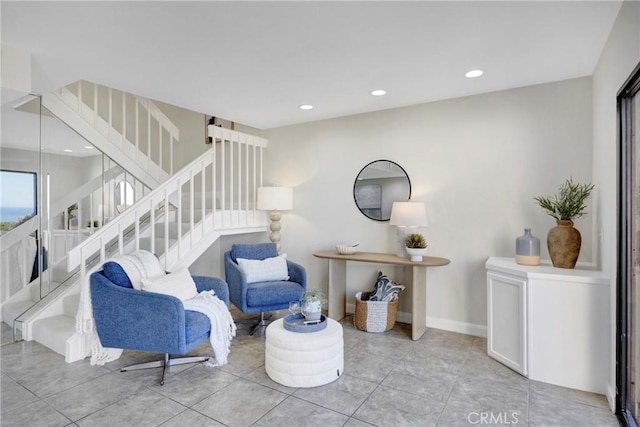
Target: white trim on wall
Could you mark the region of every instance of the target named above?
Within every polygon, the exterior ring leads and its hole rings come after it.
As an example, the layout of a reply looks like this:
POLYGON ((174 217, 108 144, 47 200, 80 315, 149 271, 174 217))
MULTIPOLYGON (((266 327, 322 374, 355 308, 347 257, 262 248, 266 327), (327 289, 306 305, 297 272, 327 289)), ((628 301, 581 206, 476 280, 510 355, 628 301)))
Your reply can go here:
MULTIPOLYGON (((437 329, 458 333, 487 338, 487 329, 486 325, 481 325, 435 317, 431 316, 427 316, 427 327, 437 329)), ((411 313, 405 312, 397 312, 397 322, 402 323, 411 324, 412 318, 411 313)), ((346 303, 346 309, 347 313, 352 314, 355 312, 355 304, 351 303, 346 303)))

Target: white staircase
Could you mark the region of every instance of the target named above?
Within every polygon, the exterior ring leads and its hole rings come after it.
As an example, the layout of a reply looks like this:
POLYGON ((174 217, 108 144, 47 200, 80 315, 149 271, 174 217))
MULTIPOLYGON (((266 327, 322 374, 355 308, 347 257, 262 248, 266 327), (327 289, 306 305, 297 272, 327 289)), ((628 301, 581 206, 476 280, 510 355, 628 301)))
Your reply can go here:
POLYGON ((190 265, 213 243, 222 235, 267 231, 268 219, 266 213, 256 209, 256 190, 262 183, 262 159, 267 143, 265 139, 210 125, 208 134, 216 141, 209 150, 176 173, 113 220, 96 231, 67 253, 67 271, 80 271, 72 284, 63 286, 55 300, 46 302, 46 306, 36 315, 24 321, 25 340, 34 339, 64 355, 68 363, 87 357, 89 349, 86 336, 76 329, 76 320, 68 314, 77 312, 78 295, 89 271, 111 257, 141 249, 146 249, 158 254, 167 272, 190 265))
MULTIPOLYGON (((86 81, 80 81, 42 96, 42 105, 109 157, 111 167, 98 176, 66 194, 63 198, 39 207, 41 217, 36 217, 0 238, 2 269, 2 283, 0 290, 2 321, 13 327, 17 338, 29 340, 35 339, 59 351, 70 334, 68 326, 75 324, 74 316, 77 309, 77 294, 80 290, 66 282, 78 268, 66 272, 67 252, 97 231, 94 225, 117 216, 115 197, 118 182, 131 183, 133 197, 137 200, 164 181, 173 173, 173 148, 179 141, 179 131, 169 118, 150 100, 86 81), (28 283, 36 247, 30 234, 40 228, 42 246, 47 248, 48 270, 32 283, 28 283), (105 212, 102 206, 109 206, 109 211, 105 212), (75 217, 69 215, 73 206, 75 217), (37 319, 48 318, 46 322, 37 319)), ((47 193, 48 180, 42 183, 43 194, 47 193)))

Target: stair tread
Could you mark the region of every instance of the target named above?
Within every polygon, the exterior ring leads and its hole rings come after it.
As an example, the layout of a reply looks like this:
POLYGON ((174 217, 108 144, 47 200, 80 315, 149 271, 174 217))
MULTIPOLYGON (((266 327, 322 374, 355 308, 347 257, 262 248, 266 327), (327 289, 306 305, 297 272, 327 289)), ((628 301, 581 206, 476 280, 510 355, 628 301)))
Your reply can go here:
POLYGON ((48 347, 58 353, 63 355, 65 354, 66 342, 75 332, 75 319, 65 315, 59 315, 36 320, 33 325, 33 339, 39 343, 48 347))
POLYGON ((12 314, 15 316, 13 320, 24 313, 21 317, 21 321, 27 321, 56 300, 57 300, 59 296, 69 288, 72 284, 67 283, 65 284, 59 285, 37 302, 31 301, 25 301, 13 303, 6 303, 3 307, 3 312, 2 316, 4 321, 8 323, 5 313, 5 307, 9 307, 10 304, 24 304, 19 308, 23 308, 19 312, 12 314))
POLYGON ((2 320, 9 325, 12 325, 14 320, 21 314, 36 303, 28 299, 27 301, 10 302, 3 305, 2 308, 2 320))

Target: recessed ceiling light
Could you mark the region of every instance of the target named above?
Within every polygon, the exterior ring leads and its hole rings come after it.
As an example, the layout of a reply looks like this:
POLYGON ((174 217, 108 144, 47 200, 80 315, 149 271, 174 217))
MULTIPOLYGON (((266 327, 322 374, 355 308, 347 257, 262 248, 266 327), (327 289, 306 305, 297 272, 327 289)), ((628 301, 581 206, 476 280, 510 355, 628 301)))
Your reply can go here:
POLYGON ((309 110, 313 109, 313 106, 308 104, 302 104, 304 105, 300 105, 299 108, 303 110, 309 110))
POLYGON ((372 96, 382 96, 386 94, 386 91, 382 89, 378 89, 370 92, 372 96))
POLYGON ((94 147, 89 145, 83 147, 86 149, 90 149, 88 150, 94 149, 94 147))
POLYGON ((465 77, 469 78, 473 78, 481 76, 484 72, 482 70, 476 69, 477 70, 472 70, 465 73, 465 77))
POLYGON ((65 149, 62 151, 69 153, 73 152, 73 150, 69 149, 65 149))

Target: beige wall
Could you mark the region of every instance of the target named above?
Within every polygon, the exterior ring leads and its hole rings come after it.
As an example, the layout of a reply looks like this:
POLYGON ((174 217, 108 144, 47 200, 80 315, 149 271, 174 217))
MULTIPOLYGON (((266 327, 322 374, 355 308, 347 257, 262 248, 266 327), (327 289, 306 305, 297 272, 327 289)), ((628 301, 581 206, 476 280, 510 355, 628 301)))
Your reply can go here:
POLYGON ((177 171, 207 150, 212 146, 205 143, 205 115, 200 113, 163 103, 156 100, 152 100, 172 122, 177 126, 180 133, 180 141, 174 149, 174 171, 177 171))
MULTIPOLYGON (((265 163, 266 183, 294 187, 294 209, 283 214, 282 244, 284 252, 307 267, 310 287, 327 289, 327 261, 312 257, 313 251, 332 248, 337 243, 361 242, 361 251, 395 252, 395 229, 387 224, 369 220, 359 212, 353 201, 352 190, 355 177, 363 166, 377 158, 397 161, 407 172, 412 182, 412 200, 426 202, 429 225, 423 230, 429 242, 428 255, 447 257, 452 261, 448 267, 429 269, 427 296, 428 325, 483 335, 486 325, 486 285, 484 264, 489 256, 514 256, 515 239, 527 226, 544 241, 547 231, 556 223, 533 202, 533 196, 551 194, 569 176, 580 182, 591 181, 592 153, 591 78, 572 80, 299 125, 266 131, 269 142, 265 163)), ((357 291, 371 287, 378 268, 401 281, 407 280, 407 270, 365 264, 350 266, 349 299, 357 291)), ((576 222, 583 235, 582 262, 592 262, 592 214, 576 222)), ((400 311, 409 312, 410 291, 401 297, 400 311)))

